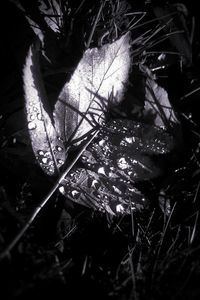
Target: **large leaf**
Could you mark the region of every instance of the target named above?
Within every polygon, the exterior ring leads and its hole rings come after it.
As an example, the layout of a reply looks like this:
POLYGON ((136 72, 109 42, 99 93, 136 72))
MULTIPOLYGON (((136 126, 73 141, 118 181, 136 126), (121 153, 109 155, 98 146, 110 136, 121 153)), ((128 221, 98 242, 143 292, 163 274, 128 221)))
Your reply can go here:
POLYGON ((111 121, 101 128, 100 132, 94 141, 83 153, 80 160, 81 160, 83 167, 74 168, 62 183, 60 190, 67 198, 80 204, 102 211, 106 211, 112 214, 124 213, 125 214, 129 213, 133 210, 140 210, 147 207, 148 201, 144 195, 136 187, 135 183, 155 178, 160 175, 162 171, 156 159, 157 155, 161 156, 167 153, 173 148, 174 142, 171 136, 167 134, 164 130, 151 126, 125 119, 123 120, 118 119, 111 121))
POLYGON ((48 102, 39 66, 39 53, 37 47, 34 45, 32 45, 29 50, 23 71, 23 79, 24 87, 25 103, 27 123, 28 128, 33 151, 36 158, 40 166, 46 174, 50 175, 54 175, 63 164, 65 160, 65 151, 63 142, 61 138, 56 131, 53 124, 51 115, 50 110, 48 106, 48 102))
POLYGON ((133 210, 138 210, 142 209, 147 206, 147 201, 142 193, 127 180, 123 180, 119 177, 107 179, 95 172, 87 169, 81 168, 77 168, 72 171, 70 175, 63 181, 63 185, 59 188, 60 192, 66 196, 69 199, 77 203, 93 209, 98 211, 107 212, 114 215, 117 214, 129 214, 133 210))
POLYGON ((124 85, 127 81, 130 67, 130 53, 129 34, 125 34, 121 38, 110 44, 107 44, 99 48, 94 48, 86 50, 75 71, 71 78, 70 82, 65 84, 59 96, 59 98, 55 106, 55 125, 61 137, 66 141, 71 140, 76 141, 84 136, 97 125, 101 125, 105 120, 105 116, 110 106, 118 104, 122 99, 124 92, 124 85))

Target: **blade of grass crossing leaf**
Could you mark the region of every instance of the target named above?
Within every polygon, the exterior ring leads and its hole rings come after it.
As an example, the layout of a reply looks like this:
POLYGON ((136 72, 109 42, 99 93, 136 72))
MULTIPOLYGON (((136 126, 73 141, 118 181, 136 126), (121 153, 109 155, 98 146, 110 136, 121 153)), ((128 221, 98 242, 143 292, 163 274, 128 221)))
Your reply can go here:
POLYGON ((38 215, 41 210, 46 204, 51 197, 57 189, 61 186, 62 182, 71 169, 80 157, 87 147, 95 137, 98 133, 98 131, 96 131, 90 139, 84 146, 71 163, 65 171, 59 178, 55 184, 44 199, 44 200, 41 201, 40 205, 38 205, 24 226, 23 227, 10 243, 0 255, 0 259, 2 259, 8 256, 10 252, 15 246, 26 232, 35 219, 38 215))

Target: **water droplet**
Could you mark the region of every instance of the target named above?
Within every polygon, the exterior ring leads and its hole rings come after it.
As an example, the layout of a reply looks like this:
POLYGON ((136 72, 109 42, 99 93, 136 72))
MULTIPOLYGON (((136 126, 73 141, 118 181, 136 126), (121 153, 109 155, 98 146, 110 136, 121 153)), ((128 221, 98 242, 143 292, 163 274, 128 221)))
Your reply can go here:
POLYGON ((122 213, 124 210, 124 206, 123 208, 122 204, 118 204, 117 206, 116 204, 116 212, 122 213))
POLYGON ((33 107, 33 111, 36 112, 39 110, 35 107, 33 107))
POLYGON ((63 164, 65 162, 63 160, 59 159, 57 161, 58 164, 63 164))
POLYGON ((47 157, 43 157, 41 160, 43 164, 47 164, 48 162, 48 158, 47 157))
POLYGON ((104 167, 100 167, 97 171, 99 175, 100 174, 106 175, 105 172, 105 171, 104 167))
POLYGON ((63 141, 63 139, 59 136, 57 138, 59 141, 63 141))
POLYGON ((104 141, 103 139, 99 141, 99 146, 103 146, 105 143, 105 139, 104 141))
POLYGON ((120 169, 124 170, 125 168, 126 170, 129 165, 124 157, 122 157, 117 160, 117 165, 120 169))
POLYGON ((40 150, 38 151, 38 155, 43 156, 45 154, 44 151, 40 150))
POLYGON ((138 161, 134 159, 130 161, 133 163, 131 164, 138 164, 138 161))
POLYGON ((42 119, 42 114, 40 113, 37 114, 37 119, 41 121, 43 118, 42 119))
POLYGON ((28 129, 31 130, 36 129, 37 125, 36 127, 36 123, 35 123, 31 121, 31 122, 28 123, 28 129))
POLYGON ((13 144, 15 144, 17 140, 15 139, 17 138, 13 138, 13 144))
POLYGON ((117 187, 113 185, 113 189, 116 193, 121 194, 122 194, 122 193, 117 187))
POLYGON ((128 143, 130 144, 135 142, 135 137, 126 137, 124 140, 128 143))
POLYGON ((50 174, 54 173, 54 169, 51 165, 51 167, 47 167, 47 169, 50 174))
POLYGON ((35 118, 35 115, 34 114, 30 114, 29 117, 29 118, 32 122, 35 118))
POLYGON ((56 146, 56 150, 59 152, 60 152, 64 149, 62 147, 58 146, 56 146))
POLYGON ((78 198, 80 194, 81 193, 76 190, 73 190, 71 193, 74 198, 78 198))
POLYGON ((59 190, 63 195, 65 191, 65 190, 63 186, 61 186, 60 185, 59 190))
POLYGON ((98 188, 99 186, 99 182, 98 181, 94 179, 92 182, 91 186, 95 188, 98 188))

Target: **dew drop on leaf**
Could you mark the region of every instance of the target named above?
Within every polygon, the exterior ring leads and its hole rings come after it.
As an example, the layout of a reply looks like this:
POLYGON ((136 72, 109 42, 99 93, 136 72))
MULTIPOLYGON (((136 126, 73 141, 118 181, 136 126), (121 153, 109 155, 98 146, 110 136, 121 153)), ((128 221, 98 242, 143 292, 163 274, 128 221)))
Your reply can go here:
POLYGON ((73 197, 77 198, 80 194, 77 190, 73 190, 71 193, 73 197))
POLYGON ((119 189, 115 186, 113 184, 113 189, 116 193, 121 194, 123 193, 119 190, 121 189, 119 189))
POLYGON ((104 141, 103 139, 99 141, 99 146, 103 146, 105 143, 105 139, 104 141))
POLYGON ((92 182, 91 186, 97 188, 98 188, 99 182, 98 181, 94 179, 92 182))
POLYGON ((38 155, 43 156, 45 154, 44 151, 40 150, 38 151, 38 155))
POLYGON ((65 162, 63 160, 59 159, 57 161, 58 164, 63 164, 65 162))
POLYGON ((43 162, 41 163, 47 164, 48 160, 48 158, 47 157, 43 157, 41 161, 43 162))
POLYGON ((42 119, 42 114, 40 113, 37 114, 37 119, 41 121, 42 119))
POLYGON ((65 191, 65 190, 63 186, 61 186, 60 185, 59 190, 63 195, 65 191))
POLYGON ((119 168, 123 170, 128 168, 129 165, 128 164, 125 158, 124 157, 120 157, 122 158, 118 159, 117 164, 119 168))
POLYGON ((105 171, 104 167, 100 167, 97 171, 99 175, 100 174, 106 175, 105 172, 105 171))
POLYGON ((29 118, 32 122, 35 118, 35 115, 34 114, 30 114, 32 115, 29 115, 29 118))
POLYGON ((56 150, 59 152, 61 152, 63 150, 62 147, 58 146, 56 146, 56 150))
POLYGON ((117 205, 116 206, 116 212, 122 213, 124 211, 124 207, 120 204, 119 204, 117 205))
POLYGON ((28 129, 31 130, 36 129, 37 126, 35 125, 37 124, 31 121, 28 123, 28 129))

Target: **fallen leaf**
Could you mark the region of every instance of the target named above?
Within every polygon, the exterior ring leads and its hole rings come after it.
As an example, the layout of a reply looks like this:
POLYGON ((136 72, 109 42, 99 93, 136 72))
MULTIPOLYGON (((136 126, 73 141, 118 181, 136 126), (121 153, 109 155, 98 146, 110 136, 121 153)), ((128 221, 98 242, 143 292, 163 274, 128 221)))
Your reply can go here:
POLYGON ((23 82, 24 86, 25 106, 26 111, 27 125, 31 142, 32 148, 35 156, 40 166, 46 174, 51 175, 55 175, 63 164, 65 160, 65 153, 64 144, 61 138, 56 131, 52 119, 50 110, 48 106, 48 102, 42 78, 39 65, 39 53, 36 45, 34 44, 30 46, 28 54, 26 58, 25 65, 23 69, 23 82))
POLYGON ((168 153, 173 149, 174 141, 172 137, 163 130, 159 128, 130 120, 124 119, 125 120, 117 119, 109 122, 101 128, 98 135, 83 153, 80 159, 83 167, 75 167, 61 183, 60 192, 69 199, 75 202, 93 209, 110 213, 114 215, 121 214, 127 214, 134 210, 139 211, 148 207, 148 198, 137 188, 136 183, 155 178, 162 174, 162 170, 156 160, 157 155, 164 157, 163 155, 168 153))
POLYGON ((113 43, 105 45, 99 48, 94 48, 86 50, 71 78, 70 82, 66 83, 59 96, 55 108, 54 115, 55 125, 62 139, 66 141, 70 140, 76 143, 96 126, 102 124, 105 120, 109 107, 116 105, 122 100, 125 88, 123 87, 127 81, 131 62, 130 53, 129 34, 127 33, 113 43))

